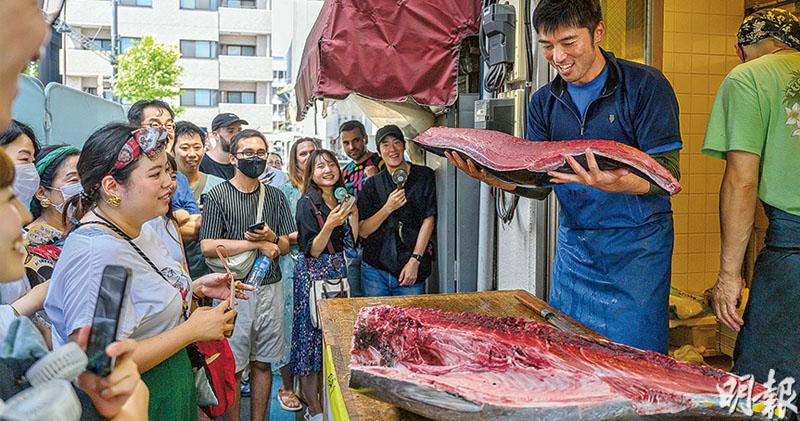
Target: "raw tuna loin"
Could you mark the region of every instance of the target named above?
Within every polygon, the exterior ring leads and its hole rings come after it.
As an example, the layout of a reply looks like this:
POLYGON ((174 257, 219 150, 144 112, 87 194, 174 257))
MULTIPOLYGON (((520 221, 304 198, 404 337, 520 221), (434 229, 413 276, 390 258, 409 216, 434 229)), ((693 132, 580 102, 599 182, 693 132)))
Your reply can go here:
MULTIPOLYGON (((519 318, 498 318, 469 313, 456 313, 420 308, 406 308, 382 305, 362 308, 354 327, 350 369, 350 388, 416 413, 435 419, 611 419, 663 414, 691 418, 728 415, 727 409, 720 408, 717 387, 734 376, 721 370, 679 362, 661 354, 567 333, 545 324, 519 318)), ((754 394, 763 391, 763 386, 756 383, 754 394)))
POLYGON ((467 156, 502 180, 522 186, 540 186, 549 180, 548 171, 573 172, 564 159, 565 154, 572 156, 586 168, 585 152, 588 147, 593 151, 600 169, 627 168, 632 172, 654 183, 672 195, 677 194, 681 189, 680 183, 662 166, 647 154, 638 149, 615 141, 605 140, 577 140, 532 142, 500 132, 490 130, 457 128, 433 127, 422 133, 413 140, 423 148, 443 157, 445 150, 455 150, 467 156))

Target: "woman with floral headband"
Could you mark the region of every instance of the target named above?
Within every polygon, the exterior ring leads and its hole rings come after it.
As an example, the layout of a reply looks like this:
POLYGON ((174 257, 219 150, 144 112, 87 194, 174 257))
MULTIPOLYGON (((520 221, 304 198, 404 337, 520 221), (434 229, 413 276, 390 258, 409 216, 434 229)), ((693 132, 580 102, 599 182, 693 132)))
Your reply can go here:
POLYGON ((102 272, 106 265, 120 265, 132 269, 129 292, 124 300, 118 328, 118 338, 135 338, 139 343, 133 357, 151 393, 149 419, 192 420, 197 419, 196 394, 192 371, 185 346, 198 341, 221 339, 233 328, 235 311, 227 311, 227 301, 216 308, 194 306, 194 301, 204 297, 224 299, 230 295, 225 274, 207 275, 192 282, 187 273, 179 268, 161 236, 148 222, 168 213, 172 189, 165 149, 167 132, 157 128, 141 128, 115 123, 99 129, 87 140, 77 166, 85 193, 70 200, 66 206, 75 206, 75 218, 81 222, 66 238, 59 261, 55 268, 45 304, 47 314, 53 324, 53 342, 56 347, 74 336, 78 328, 91 323, 102 272))

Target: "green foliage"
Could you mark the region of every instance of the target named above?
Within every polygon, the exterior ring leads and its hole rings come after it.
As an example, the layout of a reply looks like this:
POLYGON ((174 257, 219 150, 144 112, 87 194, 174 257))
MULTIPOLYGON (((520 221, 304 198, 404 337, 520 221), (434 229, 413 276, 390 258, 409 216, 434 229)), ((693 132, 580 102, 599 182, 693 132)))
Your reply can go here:
POLYGON ((155 42, 151 36, 146 36, 137 42, 123 54, 117 57, 117 75, 114 90, 115 95, 125 101, 131 103, 141 100, 145 100, 175 98, 181 94, 179 79, 183 72, 183 68, 176 63, 180 57, 178 47, 155 42))

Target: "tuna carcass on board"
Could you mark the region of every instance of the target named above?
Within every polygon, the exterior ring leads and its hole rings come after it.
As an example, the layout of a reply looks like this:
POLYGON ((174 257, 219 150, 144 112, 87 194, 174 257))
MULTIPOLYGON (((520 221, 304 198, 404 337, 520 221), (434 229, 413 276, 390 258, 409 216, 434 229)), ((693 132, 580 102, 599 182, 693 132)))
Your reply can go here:
POLYGON ((624 168, 657 185, 673 196, 681 190, 680 184, 673 175, 650 156, 638 149, 615 141, 597 140, 530 141, 492 130, 459 128, 433 127, 422 133, 413 140, 422 148, 441 156, 448 150, 456 151, 472 159, 480 166, 500 179, 523 187, 540 186, 549 181, 548 171, 573 172, 563 156, 567 155, 572 156, 586 169, 586 150, 591 149, 601 170, 624 168))
MULTIPOLYGON (((428 418, 445 420, 464 419, 526 419, 569 420, 635 419, 641 417, 716 418, 742 415, 721 407, 718 387, 730 381, 743 382, 741 378, 714 368, 679 362, 659 353, 644 351, 607 341, 589 338, 564 332, 546 324, 524 319, 381 305, 361 309, 354 327, 350 367, 350 388, 428 418)), ((756 383, 753 390, 754 395, 767 391, 763 385, 756 383)))

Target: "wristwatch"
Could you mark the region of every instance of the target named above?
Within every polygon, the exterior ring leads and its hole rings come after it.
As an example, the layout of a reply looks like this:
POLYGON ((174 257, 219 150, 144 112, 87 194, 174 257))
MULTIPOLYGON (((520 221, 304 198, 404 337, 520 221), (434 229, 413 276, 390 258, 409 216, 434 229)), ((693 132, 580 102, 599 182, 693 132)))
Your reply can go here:
POLYGON ((422 263, 423 259, 424 258, 420 255, 415 253, 411 255, 411 258, 415 259, 420 263, 422 263))

